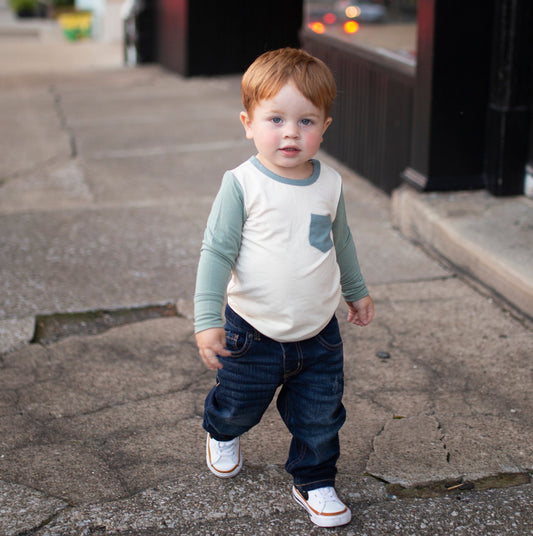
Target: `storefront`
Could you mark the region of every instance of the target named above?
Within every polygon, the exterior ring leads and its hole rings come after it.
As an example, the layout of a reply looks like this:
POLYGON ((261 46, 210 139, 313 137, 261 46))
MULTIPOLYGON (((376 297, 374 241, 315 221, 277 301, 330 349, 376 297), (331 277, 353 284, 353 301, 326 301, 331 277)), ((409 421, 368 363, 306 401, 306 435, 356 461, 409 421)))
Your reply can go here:
POLYGON ((179 0, 158 0, 157 62, 186 76, 240 73, 263 51, 284 46, 301 46, 326 61, 336 75, 340 93, 333 111, 335 120, 328 132, 323 148, 388 193, 404 181, 423 191, 485 189, 496 195, 522 195, 533 173, 533 152, 531 111, 533 102, 533 5, 530 0, 493 0, 489 2, 464 2, 457 0, 382 0, 360 2, 341 0, 290 2, 275 0, 260 3, 245 1, 234 2, 179 0))

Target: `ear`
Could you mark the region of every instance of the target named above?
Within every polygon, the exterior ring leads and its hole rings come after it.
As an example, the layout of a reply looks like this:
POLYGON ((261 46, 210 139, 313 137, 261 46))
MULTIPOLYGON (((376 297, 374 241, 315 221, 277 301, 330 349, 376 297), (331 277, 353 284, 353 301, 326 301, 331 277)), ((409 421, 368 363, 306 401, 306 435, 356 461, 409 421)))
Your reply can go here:
POLYGON ((323 130, 322 134, 326 133, 325 132, 332 122, 332 117, 327 117, 324 123, 323 130))
POLYGON ((249 116, 247 112, 241 110, 240 115, 240 119, 243 126, 245 130, 247 140, 248 139, 253 139, 253 136, 252 121, 249 116))
MULTIPOLYGON (((322 132, 322 136, 323 136, 327 129, 329 127, 332 122, 332 117, 328 117, 324 122, 323 130, 322 132)), ((321 141, 323 141, 323 138, 321 138, 321 141)))

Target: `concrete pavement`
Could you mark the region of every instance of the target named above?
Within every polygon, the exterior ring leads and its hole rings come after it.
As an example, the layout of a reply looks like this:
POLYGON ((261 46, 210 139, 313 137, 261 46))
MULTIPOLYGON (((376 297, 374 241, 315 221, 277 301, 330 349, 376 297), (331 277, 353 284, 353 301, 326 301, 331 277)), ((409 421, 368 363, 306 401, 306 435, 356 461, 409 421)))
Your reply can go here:
MULTIPOLYGON (((242 439, 246 467, 234 480, 220 481, 206 470, 201 419, 203 398, 215 379, 197 358, 191 318, 194 275, 204 224, 223 171, 242 162, 252 151, 239 126, 238 77, 186 80, 155 66, 131 69, 111 65, 88 44, 71 65, 71 44, 56 38, 48 52, 53 68, 19 63, 16 40, 27 44, 28 37, 0 37, 1 84, 0 241, 0 535, 96 535, 321 534, 289 496, 291 483, 283 468, 290 438, 272 407, 259 425, 242 439)), ((481 192, 421 195, 402 187, 390 198, 325 154, 320 156, 342 171, 348 212, 363 270, 376 303, 377 318, 367 329, 352 328, 340 321, 345 341, 347 422, 342 431, 338 491, 354 511, 353 523, 327 533, 349 535, 533 535, 533 444, 531 359, 533 335, 527 297, 532 288, 531 199, 495 199, 481 192)))

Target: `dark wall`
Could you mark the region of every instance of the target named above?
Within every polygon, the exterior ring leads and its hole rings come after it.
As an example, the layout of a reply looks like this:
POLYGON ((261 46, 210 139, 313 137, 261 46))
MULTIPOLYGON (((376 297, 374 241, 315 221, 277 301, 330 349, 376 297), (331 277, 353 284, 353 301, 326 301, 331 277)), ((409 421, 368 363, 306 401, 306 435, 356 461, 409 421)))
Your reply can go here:
POLYGON ((493 0, 482 3, 457 0, 418 0, 418 55, 411 164, 402 175, 408 182, 423 190, 464 190, 474 188, 486 188, 495 195, 519 195, 523 192, 531 129, 533 54, 533 2, 529 0, 493 0))
POLYGON ((460 0, 418 0, 418 53, 411 164, 403 176, 416 187, 427 190, 440 190, 482 188, 484 184, 484 163, 490 68, 490 54, 492 34, 492 10, 489 2, 481 10, 478 3, 464 2, 460 0))
POLYGON ((157 58, 158 62, 173 71, 185 74, 188 68, 187 49, 188 51, 188 8, 189 0, 158 0, 158 11, 157 31, 156 35, 157 41, 157 58))
POLYGON ((261 2, 246 0, 221 1, 217 0, 160 0, 158 37, 159 63, 186 76, 231 74, 243 72, 256 57, 265 51, 286 46, 299 47, 298 33, 302 25, 303 7, 303 0, 272 0, 261 2))

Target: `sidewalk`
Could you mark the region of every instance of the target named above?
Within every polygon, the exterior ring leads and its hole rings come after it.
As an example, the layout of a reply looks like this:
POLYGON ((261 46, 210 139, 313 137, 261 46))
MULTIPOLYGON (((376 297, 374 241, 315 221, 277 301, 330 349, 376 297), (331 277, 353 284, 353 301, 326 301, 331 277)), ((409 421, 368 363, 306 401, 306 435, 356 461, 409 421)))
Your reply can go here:
MULTIPOLYGON (((259 425, 243 438, 244 469, 234 480, 220 481, 205 468, 202 401, 215 380, 196 355, 191 316, 195 271, 205 220, 223 173, 252 154, 239 122, 238 77, 183 79, 156 66, 128 69, 112 63, 97 43, 84 43, 86 53, 69 56, 71 43, 57 39, 45 50, 52 68, 21 59, 31 37, 0 37, 0 146, 0 457, 0 534, 8 536, 131 535, 324 535, 290 497, 290 481, 283 468, 290 438, 273 406, 259 425)), ((346 326, 342 305, 338 313, 345 343, 345 403, 349 419, 342 430, 338 490, 353 510, 354 522, 327 534, 396 536, 444 534, 520 536, 533 533, 533 454, 531 353, 533 329, 529 318, 486 289, 490 287, 530 315, 532 282, 532 201, 525 198, 495 199, 482 192, 419 194, 402 187, 392 199, 324 153, 319 156, 341 171, 349 218, 364 273, 376 303, 377 315, 372 325, 362 330, 346 326)))
POLYGON ((7 8, 7 0, 0 0, 0 45, 2 52, 0 59, 0 79, 13 76, 19 77, 23 76, 48 75, 61 73, 66 71, 70 72, 85 71, 95 69, 106 69, 120 67, 123 62, 123 51, 120 44, 85 40, 70 42, 63 36, 62 31, 57 22, 50 19, 16 19, 12 12, 7 8))

